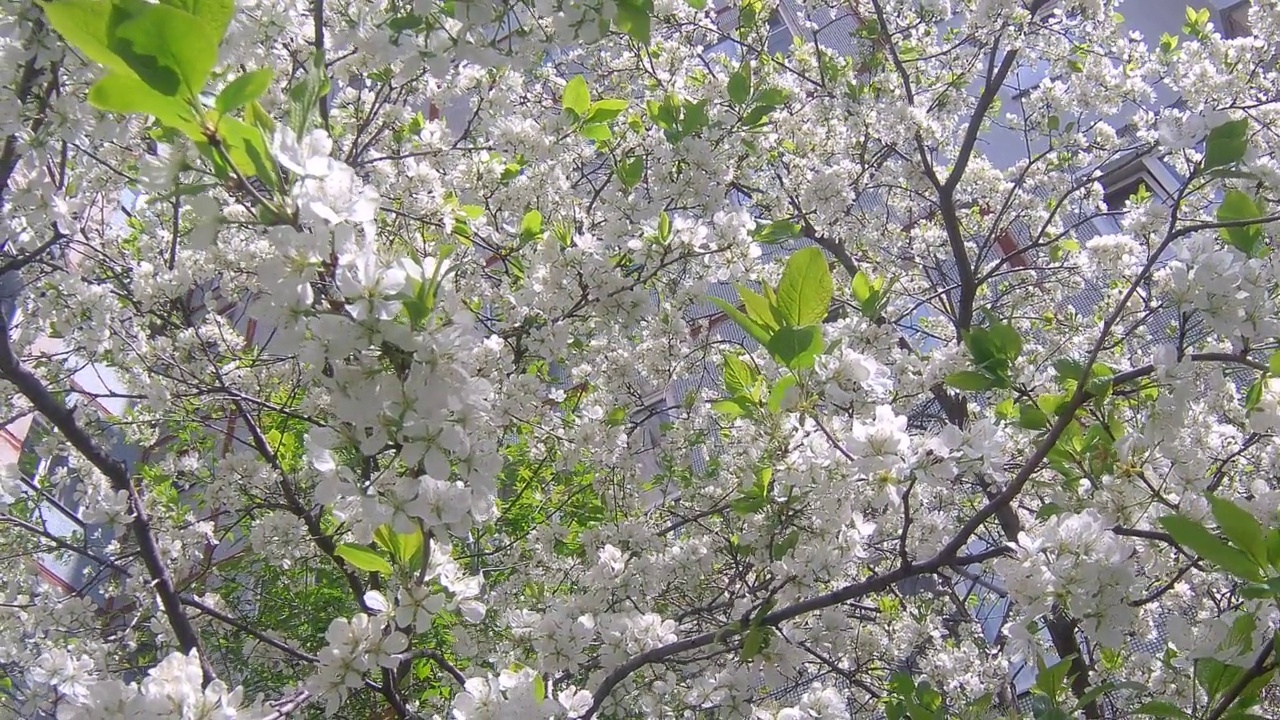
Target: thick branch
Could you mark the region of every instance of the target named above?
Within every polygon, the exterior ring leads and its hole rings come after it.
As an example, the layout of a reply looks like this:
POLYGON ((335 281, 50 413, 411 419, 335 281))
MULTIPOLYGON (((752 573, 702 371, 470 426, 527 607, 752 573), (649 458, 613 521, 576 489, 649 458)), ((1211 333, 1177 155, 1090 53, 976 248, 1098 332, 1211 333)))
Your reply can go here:
POLYGON ((216 677, 204 651, 200 638, 186 614, 160 553, 145 506, 134 485, 125 465, 113 457, 78 424, 73 411, 56 398, 42 382, 19 362, 10 344, 8 319, 0 314, 0 375, 10 382, 62 435, 78 452, 107 477, 113 489, 127 493, 133 518, 130 525, 141 556, 158 595, 164 612, 183 651, 189 653, 196 650, 200 659, 204 683, 209 683, 216 677))

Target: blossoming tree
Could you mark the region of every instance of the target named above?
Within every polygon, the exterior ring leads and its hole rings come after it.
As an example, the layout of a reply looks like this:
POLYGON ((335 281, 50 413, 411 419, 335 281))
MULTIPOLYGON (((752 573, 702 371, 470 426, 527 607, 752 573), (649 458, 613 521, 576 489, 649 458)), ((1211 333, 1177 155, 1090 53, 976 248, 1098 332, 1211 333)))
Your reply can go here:
POLYGON ((0 709, 6 716, 268 718, 320 713, 362 718, 739 717, 773 718, 1154 717, 1217 720, 1271 717, 1280 577, 1276 431, 1280 429, 1276 230, 1280 8, 1263 0, 1247 16, 1254 35, 1227 40, 1195 9, 1180 32, 1147 40, 1128 32, 1111 0, 808 0, 785 7, 803 29, 785 53, 770 51, 771 0, 712 7, 703 0, 300 2, 293 0, 3 0, 0 16, 0 424, 36 415, 49 431, 37 453, 62 460, 34 477, 5 467, 0 488, 0 709), (1158 157, 1173 182, 1104 199, 1103 173, 1158 157), (55 588, 20 557, 78 557, 95 570, 94 588, 55 588), (91 402, 69 377, 84 366, 111 368, 118 413, 91 402), (989 633, 968 594, 979 581, 1008 613, 989 633), (1002 105, 1006 89, 1030 66, 1049 74, 1002 105), (71 532, 50 528, 47 509, 70 502, 71 532), (1038 667, 1028 711, 1014 674, 1038 667))

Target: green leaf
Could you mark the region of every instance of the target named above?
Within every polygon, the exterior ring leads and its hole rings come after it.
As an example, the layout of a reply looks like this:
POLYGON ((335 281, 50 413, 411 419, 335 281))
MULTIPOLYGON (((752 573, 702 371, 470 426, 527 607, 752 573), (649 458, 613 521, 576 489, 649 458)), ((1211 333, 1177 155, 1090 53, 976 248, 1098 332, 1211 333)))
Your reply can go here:
POLYGON ((779 325, 773 306, 766 297, 756 293, 743 285, 736 283, 734 285, 742 302, 746 315, 771 334, 777 330, 779 325))
POLYGON ((737 308, 720 298, 710 297, 709 300, 723 311, 754 339, 763 346, 767 346, 770 340, 771 334, 767 332, 758 324, 744 314, 737 308))
POLYGON ((1268 359, 1268 370, 1270 375, 1280 377, 1280 351, 1271 353, 1268 359))
POLYGON ((110 28, 126 20, 143 7, 143 0, 119 0, 114 3, 103 0, 55 0, 42 3, 48 22, 65 40, 92 61, 126 77, 133 77, 135 73, 124 60, 110 47, 112 34, 110 28))
POLYGON ((1023 342, 1019 333, 1010 325, 1003 323, 991 323, 988 329, 989 334, 997 354, 1012 364, 1020 357, 1023 346, 1023 342))
POLYGON ((1244 408, 1251 412, 1261 400, 1263 380, 1260 378, 1252 383, 1246 392, 1244 408))
POLYGON ((773 109, 786 103, 789 96, 787 91, 778 87, 762 89, 757 96, 757 101, 762 105, 767 106, 773 109))
POLYGON ((583 125, 579 130, 579 134, 585 138, 599 142, 607 141, 613 137, 612 131, 607 124, 595 123, 583 125))
POLYGON ((1138 715, 1145 715, 1157 718, 1172 718, 1183 720, 1192 717, 1172 703, 1167 701, 1159 700, 1153 700, 1145 703, 1134 710, 1134 713, 1138 715))
POLYGON ((1262 576, 1258 565, 1250 559, 1248 555, 1228 545, 1199 524, 1187 518, 1176 515, 1168 515, 1160 518, 1159 522, 1176 542, 1195 553, 1208 562, 1218 566, 1236 576, 1248 580, 1260 580, 1262 576))
POLYGON ((777 220, 767 224, 759 226, 752 231, 752 236, 755 241, 767 244, 775 244, 801 236, 802 230, 799 225, 789 220, 777 220))
POLYGON ((364 546, 350 543, 345 543, 335 548, 335 554, 356 568, 364 571, 381 573, 389 576, 393 570, 390 563, 382 556, 373 550, 364 546))
POLYGON ((1206 657, 1195 661, 1195 675, 1196 681, 1207 694, 1211 700, 1217 697, 1226 690, 1234 685, 1237 679, 1244 673, 1244 669, 1236 666, 1227 664, 1213 658, 1206 657))
POLYGON ((1067 687, 1067 683, 1071 668, 1072 656, 1062 659, 1050 666, 1045 666, 1043 659, 1037 658, 1038 671, 1033 691, 1045 696, 1055 703, 1059 702, 1064 697, 1067 687))
POLYGON ((390 554, 391 558, 401 565, 406 565, 423 546, 423 533, 419 530, 409 533, 396 533, 391 525, 382 525, 374 530, 374 539, 376 544, 390 554))
POLYGON ((645 157, 636 155, 620 162, 617 168, 617 173, 620 181, 627 190, 631 190, 638 186, 644 176, 645 164, 645 157))
POLYGON ((771 558, 775 561, 781 560, 796 546, 800 537, 800 530, 793 530, 781 540, 773 545, 771 552, 771 558))
POLYGON ((307 72, 303 74, 300 81, 290 87, 289 92, 291 103, 289 118, 289 126, 300 136, 304 134, 311 121, 313 114, 318 107, 322 98, 328 95, 330 87, 325 60, 322 53, 317 52, 312 54, 307 72))
POLYGON ((542 235, 544 227, 544 220, 542 214, 537 209, 531 209, 522 218, 520 229, 520 235, 521 239, 526 241, 534 239, 542 235))
POLYGON ((1210 131, 1206 140, 1202 169, 1207 170, 1233 164, 1241 160, 1246 152, 1247 146, 1246 137, 1248 130, 1248 121, 1244 119, 1227 122, 1214 128, 1210 131))
POLYGON ((1274 568, 1280 570, 1280 528, 1271 528, 1267 533, 1266 540, 1268 563, 1274 568))
POLYGON ((584 118, 588 112, 591 105, 589 89, 584 76, 578 75, 573 78, 567 83, 562 96, 562 107, 578 118, 584 118))
POLYGON ((258 177, 270 187, 276 188, 279 184, 277 170, 260 129, 233 117, 225 116, 218 123, 218 132, 226 151, 239 171, 247 177, 258 177))
POLYGON ((273 77, 273 71, 268 67, 243 74, 224 87, 215 100, 215 107, 219 112, 228 113, 238 109, 259 98, 269 87, 273 77))
POLYGON ((1029 403, 1020 403, 1018 406, 1018 412, 1016 423, 1019 427, 1031 430, 1046 430, 1051 424, 1047 415, 1036 405, 1029 403))
POLYGON ((777 306, 780 316, 789 324, 795 326, 806 326, 822 322, 828 313, 833 292, 833 284, 826 257, 822 251, 814 246, 794 252, 789 258, 777 290, 778 301, 777 306))
POLYGON ((733 398, 724 399, 713 402, 711 406, 713 411, 720 413, 734 419, 749 413, 750 407, 746 401, 738 396, 733 398))
POLYGON ((731 102, 740 105, 744 104, 750 99, 752 86, 751 66, 749 62, 743 62, 735 72, 730 76, 727 86, 727 91, 731 102))
POLYGON ((602 99, 591 104, 584 120, 588 123, 603 123, 614 119, 627 109, 629 102, 624 99, 602 99))
POLYGON ((754 626, 748 630, 744 636, 741 657, 743 662, 748 662, 760 653, 766 645, 767 635, 769 628, 761 626, 754 626))
POLYGON ((802 327, 790 327, 780 328, 770 339, 766 346, 770 353, 780 362, 792 370, 806 369, 812 366, 816 358, 823 348, 823 341, 820 327, 813 325, 802 327))
POLYGON ((541 674, 537 674, 534 676, 533 687, 533 697, 536 703, 541 704, 546 698, 546 685, 545 680, 541 674))
POLYGON ((187 13, 201 20, 209 29, 219 44, 224 37, 228 26, 235 13, 235 0, 160 0, 161 4, 167 5, 187 13))
POLYGON ((974 327, 964 334, 964 343, 977 367, 995 371, 1001 371, 1007 369, 1007 364, 1004 360, 989 330, 981 327, 974 327))
POLYGON ((777 107, 769 105, 758 104, 745 113, 742 117, 742 125, 748 128, 755 128, 763 125, 770 115, 777 107))
MULTIPOLYGON (((1239 190, 1230 190, 1225 195, 1217 210, 1216 217, 1221 222, 1242 222, 1260 219, 1263 214, 1250 196, 1239 190)), ((1237 227, 1221 228, 1218 233, 1226 243, 1252 258, 1259 257, 1263 244, 1264 238, 1261 226, 1254 224, 1237 227)))
POLYGON ((181 10, 165 5, 149 4, 137 9, 128 20, 112 26, 109 46, 141 80, 161 94, 189 99, 195 99, 207 84, 209 74, 217 60, 218 40, 204 22, 181 10))
POLYGON ((660 213, 657 228, 659 239, 665 242, 671 238, 672 227, 670 217, 665 211, 660 213))
POLYGON ((707 4, 707 0, 688 0, 688 4, 692 7, 697 10, 701 10, 705 9, 707 4))
POLYGON ((759 511, 768 505, 769 500, 766 496, 752 495, 742 495, 730 501, 730 509, 734 512, 740 515, 751 515, 759 511))
POLYGON ((617 7, 617 14, 614 20, 616 28, 625 33, 638 43, 648 45, 651 39, 651 15, 653 11, 653 0, 619 0, 617 7))
POLYGON ((189 106, 181 100, 158 93, 135 76, 112 72, 99 80, 89 89, 88 98, 90 105, 104 111, 122 114, 141 114, 153 117, 165 125, 181 131, 194 139, 203 138, 203 134, 189 106))
POLYGON ((782 408, 782 404, 788 391, 796 385, 796 378, 792 375, 785 375, 776 382, 771 389, 767 400, 767 404, 770 410, 776 413, 781 412, 782 408))
POLYGON ((1040 507, 1035 514, 1035 518, 1038 520, 1046 520, 1065 511, 1060 505, 1050 502, 1040 507))
POLYGON ((968 392, 989 390, 995 387, 996 380, 983 372, 968 370, 952 373, 945 378, 944 383, 955 389, 968 392))
POLYGON ((1213 515, 1223 533, 1234 546, 1243 550, 1260 565, 1265 565, 1267 561, 1266 539, 1262 525, 1251 513, 1228 499, 1210 495, 1209 501, 1213 515))
POLYGON ((871 299, 872 295, 875 291, 870 277, 863 271, 859 270, 854 276, 851 285, 852 292, 856 300, 860 303, 865 303, 871 299))
POLYGON ((250 102, 245 112, 245 118, 246 122, 260 129, 265 137, 269 137, 273 135, 276 125, 275 121, 266 112, 258 101, 250 102))
POLYGON ((727 355, 724 359, 724 379, 727 392, 731 395, 748 395, 755 384, 757 377, 756 371, 739 357, 735 355, 727 355))

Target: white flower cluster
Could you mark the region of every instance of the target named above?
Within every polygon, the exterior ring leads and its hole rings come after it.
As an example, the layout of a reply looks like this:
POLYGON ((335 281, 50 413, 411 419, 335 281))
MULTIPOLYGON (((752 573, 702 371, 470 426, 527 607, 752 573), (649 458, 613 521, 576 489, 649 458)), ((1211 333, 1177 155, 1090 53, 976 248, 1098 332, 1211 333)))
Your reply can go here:
MULTIPOLYGON (((1038 618, 1050 614, 1056 602, 1080 620, 1082 632, 1101 647, 1122 648, 1126 641, 1126 631, 1137 619, 1137 611, 1127 603, 1138 579, 1129 561, 1134 552, 1132 545, 1110 532, 1110 525, 1093 509, 1078 514, 1066 513, 1055 515, 1045 522, 1020 534, 1014 547, 1015 556, 997 562, 996 567, 1011 599, 1018 604, 1025 618, 1038 618)), ((1021 623, 1009 629, 1025 637, 1021 623)))
POLYGON ((50 698, 56 698, 56 716, 70 720, 165 720, 177 717, 205 720, 252 720, 265 714, 259 710, 241 708, 243 689, 230 690, 220 679, 203 686, 200 659, 193 654, 172 653, 159 662, 139 683, 126 683, 117 679, 102 679, 95 673, 96 665, 93 659, 74 655, 64 650, 53 650, 43 654, 26 674, 27 681, 47 690, 50 698))

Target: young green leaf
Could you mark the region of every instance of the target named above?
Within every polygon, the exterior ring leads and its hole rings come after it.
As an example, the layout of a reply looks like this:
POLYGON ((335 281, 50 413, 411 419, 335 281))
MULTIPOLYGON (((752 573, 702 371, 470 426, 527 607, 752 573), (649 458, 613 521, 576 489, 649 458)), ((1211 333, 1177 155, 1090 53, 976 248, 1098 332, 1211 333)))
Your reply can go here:
MULTIPOLYGON (((1216 217, 1219 222, 1246 222, 1259 219, 1263 215, 1252 197, 1239 190, 1230 190, 1225 195, 1217 210, 1216 217)), ((1263 246, 1264 236, 1260 225, 1255 224, 1236 227, 1221 228, 1219 232, 1225 242, 1250 257, 1259 257, 1263 246)))
POLYGON ((1006 360, 1011 366, 1020 356, 1022 351, 1023 343, 1021 336, 1012 326, 1004 323, 992 322, 987 330, 998 355, 1006 360))
POLYGON ((537 209, 530 209, 522 218, 520 229, 520 236, 522 240, 528 241, 537 238, 542 234, 544 227, 544 220, 542 215, 537 209))
POLYGON ((725 388, 730 395, 740 395, 749 394, 758 376, 753 368, 736 355, 727 355, 724 360, 724 374, 725 388))
POLYGON ((863 271, 859 270, 854 276, 851 283, 851 290, 856 300, 860 303, 865 303, 871 299, 872 295, 875 291, 870 277, 863 271))
POLYGON ((132 77, 136 75, 129 65, 111 47, 110 23, 118 23, 131 17, 133 11, 143 3, 139 0, 114 4, 103 0, 53 0, 41 3, 49 24, 71 45, 92 61, 126 77, 132 77))
POLYGON ((989 390, 995 387, 996 383, 995 379, 982 372, 970 370, 965 370, 952 373, 943 380, 945 384, 955 389, 968 392, 983 391, 989 390))
POLYGON ((579 134, 585 138, 599 142, 607 141, 613 137, 612 131, 608 125, 600 123, 584 124, 579 130, 579 134))
POLYGON ((752 232, 753 239, 764 244, 775 244, 798 237, 802 234, 802 228, 797 224, 789 220, 778 220, 756 227, 752 232))
POLYGON ((617 7, 617 14, 614 20, 616 28, 625 33, 638 43, 648 46, 651 38, 651 15, 653 11, 653 0, 619 0, 617 7))
POLYGON ((1160 518, 1159 522, 1176 542, 1195 553, 1205 560, 1243 579, 1256 581, 1262 578, 1259 566, 1243 552, 1228 545, 1195 521, 1176 515, 1168 515, 1160 518))
POLYGON ((763 346, 767 346, 770 340, 771 333, 767 332, 757 323, 725 300, 715 297, 709 297, 709 300, 723 311, 754 339, 763 346))
POLYGON ((112 72, 99 80, 89 89, 88 98, 89 104, 100 110, 122 114, 140 114, 154 117, 162 124, 181 131, 194 139, 203 138, 203 134, 188 104, 178 99, 160 94, 133 75, 112 72))
POLYGON ((1214 128, 1210 131, 1206 140, 1202 169, 1207 170, 1233 164, 1241 160, 1247 149, 1248 120, 1244 119, 1227 122, 1214 128))
POLYGON ((792 530, 789 534, 773 545, 771 551, 771 558, 776 561, 783 559, 797 545, 800 538, 800 530, 792 530))
POLYGON ((1266 539, 1262 525, 1251 513, 1230 500, 1215 496, 1210 496, 1209 501, 1213 516, 1223 533, 1234 546, 1244 551, 1260 565, 1267 564, 1266 539))
POLYGON ((269 87, 273 76, 273 71, 268 67, 243 74, 224 87, 215 100, 215 108, 222 113, 230 113, 261 97, 269 87))
POLYGON ((737 398, 717 400, 711 404, 712 410, 733 419, 740 417, 748 412, 750 407, 743 399, 737 398))
POLYGON ((235 0, 160 0, 161 4, 167 5, 183 11, 202 21, 212 33, 218 44, 224 38, 227 28, 235 13, 235 0))
POLYGON ((217 60, 218 40, 204 22, 181 10, 166 5, 148 4, 137 9, 127 21, 110 25, 109 46, 144 83, 163 95, 192 99, 196 98, 206 85, 211 71, 217 60))
POLYGON ((393 569, 390 563, 382 556, 373 550, 364 546, 350 543, 345 543, 335 548, 335 554, 343 559, 357 569, 369 572, 375 572, 387 575, 391 574, 393 569))
POLYGON ((823 349, 822 333, 820 327, 813 325, 802 327, 784 327, 775 332, 766 345, 767 349, 780 363, 793 370, 806 369, 813 366, 814 361, 823 349))
POLYGON ((580 119, 585 117, 589 110, 591 105, 589 88, 584 77, 578 74, 567 83, 562 96, 562 107, 574 114, 575 117, 580 119))
POLYGON ((645 160, 643 156, 636 155, 626 159, 619 163, 617 169, 619 180, 627 190, 631 190, 638 186, 644 176, 645 164, 645 160))
POLYGON ((627 109, 629 103, 626 99, 608 98, 591 103, 585 119, 587 123, 603 123, 614 119, 627 109))
POLYGON ((743 304, 743 308, 748 316, 771 334, 775 332, 781 326, 773 306, 766 297, 756 293, 743 285, 736 283, 734 285, 743 304))
POLYGON ((1137 716, 1147 716, 1155 718, 1171 718, 1179 720, 1186 720, 1190 718, 1188 714, 1173 703, 1161 700, 1153 700, 1145 703, 1140 706, 1133 711, 1137 716))
POLYGON ((768 408, 773 412, 781 412, 783 403, 787 396, 788 392, 796 386, 796 378, 792 375, 788 374, 780 378, 773 386, 770 391, 767 401, 768 408))
POLYGON ((788 324, 794 326, 806 326, 822 322, 828 313, 833 292, 833 283, 825 254, 815 246, 799 250, 790 256, 777 289, 778 301, 777 306, 780 317, 788 324))
POLYGON ((731 101, 738 105, 744 104, 750 99, 752 86, 751 66, 748 60, 742 63, 736 71, 730 75, 727 86, 728 95, 731 101))
POLYGON ((766 646, 770 629, 762 626, 756 626, 749 629, 745 635, 743 641, 741 656, 743 662, 749 661, 759 654, 766 646))
POLYGON ((218 124, 218 132, 227 153, 238 170, 247 177, 257 177, 270 187, 275 188, 278 184, 278 174, 275 163, 259 128, 250 125, 234 117, 224 116, 218 124))

